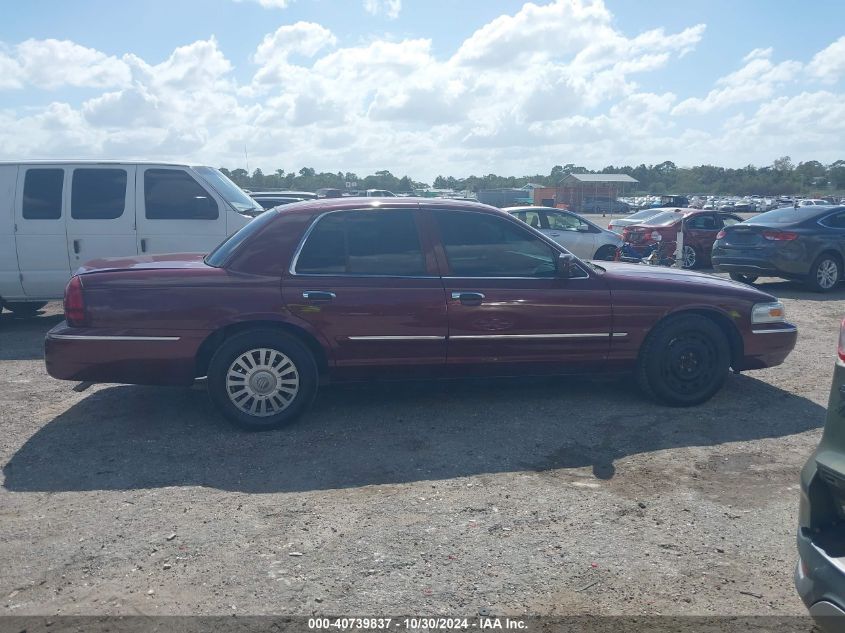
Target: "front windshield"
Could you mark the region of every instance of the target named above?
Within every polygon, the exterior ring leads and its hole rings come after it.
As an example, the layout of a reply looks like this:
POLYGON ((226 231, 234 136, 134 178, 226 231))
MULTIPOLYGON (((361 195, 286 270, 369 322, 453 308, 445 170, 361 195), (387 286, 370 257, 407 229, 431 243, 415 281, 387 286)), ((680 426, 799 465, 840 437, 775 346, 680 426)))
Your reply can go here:
POLYGON ((264 209, 259 205, 226 176, 216 169, 208 167, 195 167, 194 170, 226 200, 237 212, 248 214, 252 212, 260 212, 264 209))
POLYGON ((683 218, 683 215, 674 211, 665 211, 659 213, 642 223, 642 224, 650 226, 668 226, 683 218))

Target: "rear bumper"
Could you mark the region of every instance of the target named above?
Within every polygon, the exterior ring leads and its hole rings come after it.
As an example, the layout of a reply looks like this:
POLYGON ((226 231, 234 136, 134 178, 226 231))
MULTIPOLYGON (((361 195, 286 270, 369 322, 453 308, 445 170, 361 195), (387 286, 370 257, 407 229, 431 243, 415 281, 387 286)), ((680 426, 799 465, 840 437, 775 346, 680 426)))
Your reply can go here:
POLYGON ((735 273, 758 276, 769 276, 789 278, 799 278, 807 275, 810 265, 802 249, 794 248, 789 246, 780 248, 773 246, 768 248, 750 249, 727 248, 716 243, 712 251, 711 260, 715 272, 735 273))
POLYGON ((70 327, 63 321, 47 333, 45 341, 45 363, 48 374, 56 379, 93 382, 156 385, 190 385, 195 377, 196 354, 204 337, 202 333, 180 333, 175 334, 143 333, 70 327))
POLYGON ((800 557, 794 573, 794 584, 799 595, 811 614, 826 633, 842 633, 845 629, 845 566, 841 560, 832 558, 814 544, 811 538, 803 530, 799 530, 797 538, 798 549, 800 557))
POLYGON ((798 337, 797 328, 793 325, 788 323, 768 325, 759 325, 753 327, 752 333, 744 337, 744 352, 741 366, 733 368, 739 370, 746 370, 759 369, 781 365, 794 348, 798 337))

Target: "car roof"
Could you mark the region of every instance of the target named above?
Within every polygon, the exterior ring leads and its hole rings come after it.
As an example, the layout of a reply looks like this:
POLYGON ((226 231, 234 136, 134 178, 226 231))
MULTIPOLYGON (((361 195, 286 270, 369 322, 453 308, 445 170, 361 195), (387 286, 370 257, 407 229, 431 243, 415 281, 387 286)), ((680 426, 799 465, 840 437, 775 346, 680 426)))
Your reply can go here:
POLYGON ((187 163, 177 163, 165 161, 148 161, 116 160, 102 160, 92 159, 72 160, 56 159, 58 160, 40 159, 34 159, 32 160, 19 160, 15 161, 7 160, 0 161, 0 165, 6 166, 11 165, 118 165, 132 165, 178 167, 206 167, 206 165, 190 165, 187 163))
POLYGON ((446 199, 437 199, 418 197, 343 197, 341 198, 324 198, 304 201, 287 205, 279 209, 278 213, 288 214, 293 213, 314 215, 337 210, 376 210, 381 208, 404 209, 442 209, 446 208, 468 210, 497 214, 504 213, 500 209, 473 201, 446 199))

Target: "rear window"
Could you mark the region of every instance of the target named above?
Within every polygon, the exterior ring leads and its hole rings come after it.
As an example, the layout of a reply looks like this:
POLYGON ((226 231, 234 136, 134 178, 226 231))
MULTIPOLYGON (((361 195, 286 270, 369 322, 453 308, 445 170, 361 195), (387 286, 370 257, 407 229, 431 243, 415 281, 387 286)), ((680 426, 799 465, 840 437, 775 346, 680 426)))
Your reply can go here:
POLYGON ((683 218, 683 214, 672 211, 664 211, 650 218, 642 223, 642 224, 650 226, 668 226, 678 221, 683 218))
POLYGON ((72 180, 71 207, 71 217, 75 219, 117 219, 124 213, 127 184, 127 172, 123 169, 85 169, 75 169, 72 180))
POLYGON ((216 247, 205 259, 205 263, 214 267, 222 267, 229 258, 232 253, 246 240, 253 235, 270 222, 277 216, 277 212, 273 211, 269 211, 260 215, 216 247))
POLYGON ((812 206, 795 208, 789 207, 778 209, 760 214, 755 217, 744 222, 746 224, 763 224, 767 225, 774 224, 791 224, 800 222, 820 214, 820 210, 812 206))
POLYGON ((62 210, 62 196, 64 173, 64 169, 28 169, 25 176, 22 206, 22 218, 33 220, 45 220, 60 219, 62 210))

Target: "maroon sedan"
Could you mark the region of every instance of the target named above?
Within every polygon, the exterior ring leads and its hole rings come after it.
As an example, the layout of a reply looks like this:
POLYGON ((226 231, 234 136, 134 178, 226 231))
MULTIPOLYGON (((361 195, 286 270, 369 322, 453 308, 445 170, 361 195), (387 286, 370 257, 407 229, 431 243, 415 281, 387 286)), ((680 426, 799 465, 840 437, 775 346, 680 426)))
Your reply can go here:
POLYGON ((720 388, 729 372, 780 365, 796 344, 796 328, 784 320, 783 306, 774 297, 745 285, 688 271, 614 263, 592 264, 577 259, 552 240, 502 211, 476 203, 395 198, 306 201, 264 213, 205 257, 199 254, 159 255, 94 261, 81 268, 68 284, 65 299, 66 321, 47 333, 46 366, 53 378, 80 381, 188 386, 205 375, 210 397, 233 423, 251 429, 268 429, 289 423, 308 407, 323 382, 360 379, 633 371, 645 392, 667 405, 693 405, 707 400, 720 388))
POLYGON ((664 253, 673 253, 677 247, 677 234, 683 229, 683 242, 682 267, 687 268, 694 268, 709 262, 712 249, 718 233, 722 228, 743 222, 742 218, 732 214, 706 210, 669 208, 660 210, 657 214, 637 224, 628 225, 623 229, 622 238, 632 249, 644 252, 657 242, 662 243, 664 253))

